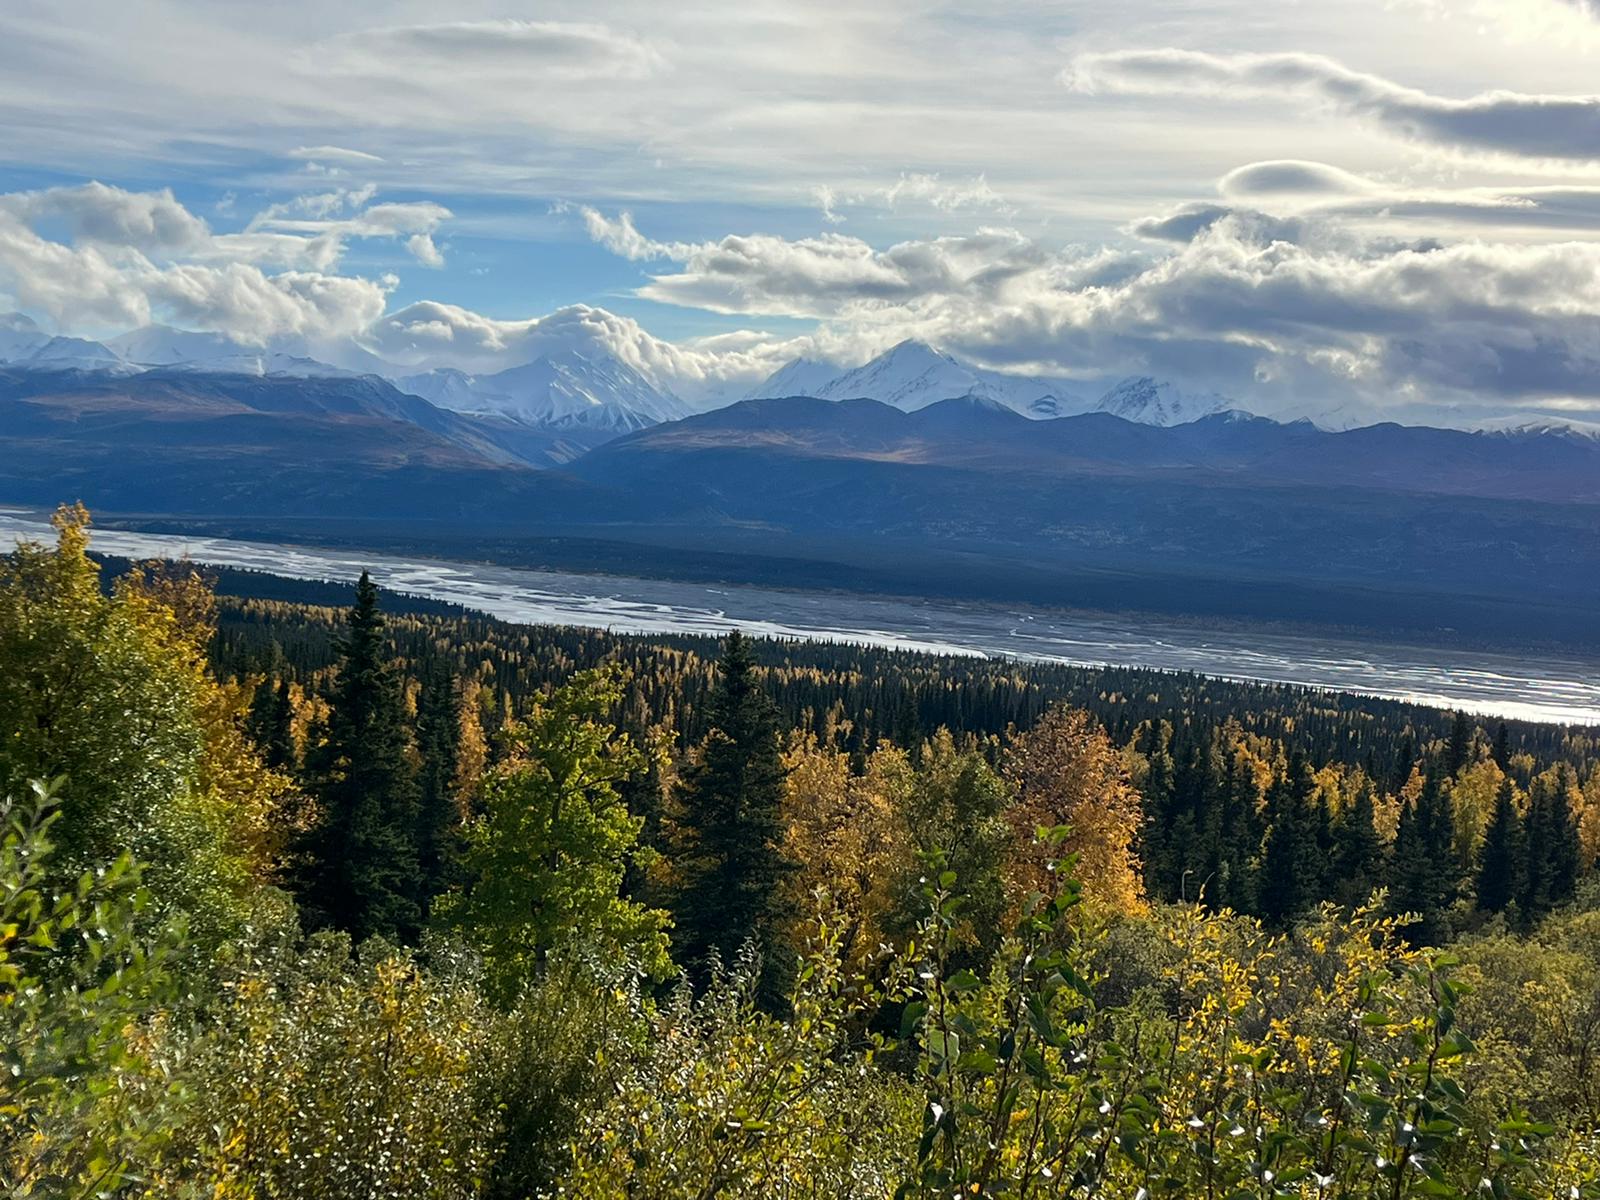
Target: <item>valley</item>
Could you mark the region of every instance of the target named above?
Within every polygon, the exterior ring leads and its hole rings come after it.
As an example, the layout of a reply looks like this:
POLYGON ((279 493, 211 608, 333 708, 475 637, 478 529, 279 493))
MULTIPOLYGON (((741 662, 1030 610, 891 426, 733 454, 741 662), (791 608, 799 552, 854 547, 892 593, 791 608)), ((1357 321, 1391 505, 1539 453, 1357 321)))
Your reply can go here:
MULTIPOLYGON (((449 602, 518 623, 582 626, 631 633, 719 635, 735 628, 760 636, 831 641, 929 652, 1091 665, 1134 666, 1351 692, 1523 720, 1600 724, 1600 656, 1587 658, 1440 648, 1247 629, 1217 630, 1097 613, 937 602, 747 586, 724 586, 455 562, 219 538, 99 529, 94 542, 101 552, 129 558, 178 558, 298 579, 352 581, 365 569, 387 590, 449 602)), ((22 538, 47 540, 50 527, 36 514, 0 509, 0 545, 22 538)))

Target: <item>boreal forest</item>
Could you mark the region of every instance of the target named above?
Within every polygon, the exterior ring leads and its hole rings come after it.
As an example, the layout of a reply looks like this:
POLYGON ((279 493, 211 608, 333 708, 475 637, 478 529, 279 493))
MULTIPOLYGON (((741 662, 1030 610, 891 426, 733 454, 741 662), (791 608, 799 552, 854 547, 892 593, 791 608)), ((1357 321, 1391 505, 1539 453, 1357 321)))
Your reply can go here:
POLYGON ((93 558, 87 512, 58 511, 56 545, 26 544, 0 563, 0 1191, 11 1197, 403 1198, 1026 1197, 1084 1200, 1600 1196, 1600 734, 1346 695, 1131 669, 1074 667, 729 636, 722 641, 516 625, 359 586, 308 584, 93 558))

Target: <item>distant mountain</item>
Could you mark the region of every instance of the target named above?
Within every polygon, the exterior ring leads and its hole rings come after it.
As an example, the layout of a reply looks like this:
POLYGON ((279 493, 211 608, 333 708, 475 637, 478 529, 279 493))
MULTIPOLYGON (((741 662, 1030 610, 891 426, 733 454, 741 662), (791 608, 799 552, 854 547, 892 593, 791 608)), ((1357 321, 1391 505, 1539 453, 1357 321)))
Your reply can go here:
POLYGON ((1476 427, 1479 431, 1511 437, 1521 437, 1549 435, 1589 440, 1600 440, 1600 422, 1543 416, 1529 417, 1520 415, 1482 421, 1476 427))
POLYGON ((750 393, 750 399, 802 395, 826 399, 872 399, 907 412, 941 401, 970 395, 992 400, 1030 417, 1045 418, 1084 408, 1081 397, 1057 380, 1001 373, 965 363, 922 342, 907 339, 860 367, 830 374, 826 365, 799 358, 789 363, 750 393))
POLYGON ((105 344, 125 362, 149 366, 167 366, 184 363, 203 363, 242 357, 252 352, 252 348, 223 334, 181 330, 161 325, 149 325, 107 340, 105 344))
MULTIPOLYGON (((597 450, 574 466, 586 478, 621 483, 652 459, 710 452, 764 457, 774 452, 798 460, 836 459, 1001 472, 1185 482, 1223 487, 1320 488, 1600 505, 1600 440, 1547 429, 1479 433, 1385 424, 1344 432, 1326 432, 1305 421, 1284 424, 1231 409, 1167 427, 1096 412, 1036 423, 988 397, 967 396, 904 413, 875 401, 827 402, 813 398, 749 401, 635 434, 597 450)), ((683 478, 685 494, 700 486, 725 487, 726 476, 719 471, 704 485, 683 478)))
MULTIPOLYGON (((601 561, 626 572, 656 553, 697 577, 840 586, 1073 605, 1334 622, 1406 620, 1411 628, 1471 621, 1475 630, 1563 628, 1563 636, 1596 637, 1591 600, 1600 590, 1600 439, 1563 427, 1466 432, 1382 424, 1340 434, 1231 411, 1168 427, 1135 422, 1099 411, 1038 422, 996 398, 974 393, 905 411, 871 399, 768 398, 617 434, 577 422, 562 430, 492 410, 447 410, 375 376, 231 375, 179 367, 132 372, 0 366, 0 500, 45 505, 76 498, 113 513, 226 519, 230 527, 276 538, 321 528, 347 544, 371 546, 384 529, 407 546, 536 563, 540 544, 595 547, 601 561)), ((573 383, 578 365, 558 359, 489 388, 469 375, 434 373, 457 405, 519 395, 584 407, 536 409, 546 419, 598 414, 573 383)))
POLYGON ((1048 604, 1123 607, 1343 622, 1402 620, 1424 628, 1464 621, 1526 633, 1531 613, 1553 605, 1569 635, 1597 638, 1591 599, 1600 589, 1600 442, 1551 432, 1481 433, 1386 425, 1335 433, 1231 411, 1168 427, 1136 423, 1098 411, 1040 423, 982 396, 940 402, 908 413, 880 403, 795 397, 747 402, 613 440, 566 468, 610 500, 604 528, 641 540, 746 552, 786 563, 795 579, 828 577, 805 562, 846 563, 949 594, 1008 595, 1048 604))
POLYGON ((800 357, 790 361, 745 394, 744 399, 776 398, 790 396, 816 396, 842 372, 842 368, 826 362, 800 357))
POLYGON ((16 312, 0 315, 0 362, 26 357, 50 340, 49 335, 43 332, 32 319, 23 314, 16 312))
POLYGON ((72 369, 49 371, 13 366, 0 367, 0 496, 15 501, 53 503, 72 498, 123 511, 281 515, 292 513, 371 519, 402 516, 435 519, 462 512, 490 513, 501 500, 570 491, 570 482, 535 483, 529 462, 563 461, 582 451, 520 425, 444 411, 374 376, 316 377, 207 373, 186 369, 154 369, 130 374, 72 369))
POLYGON ((1147 376, 1125 378, 1102 396, 1095 406, 1095 410, 1140 423, 1166 427, 1186 423, 1211 414, 1226 412, 1239 407, 1235 402, 1216 393, 1194 393, 1181 390, 1173 383, 1147 376))
POLYGON ((478 376, 448 368, 399 378, 400 386, 441 406, 462 413, 489 414, 528 425, 612 435, 635 431, 687 415, 688 408, 674 396, 657 388, 615 356, 569 351, 548 354, 529 363, 490 375, 478 376))
POLYGON ((126 369, 126 365, 113 350, 101 343, 78 338, 57 336, 50 339, 20 358, 19 362, 31 369, 53 371, 126 369))

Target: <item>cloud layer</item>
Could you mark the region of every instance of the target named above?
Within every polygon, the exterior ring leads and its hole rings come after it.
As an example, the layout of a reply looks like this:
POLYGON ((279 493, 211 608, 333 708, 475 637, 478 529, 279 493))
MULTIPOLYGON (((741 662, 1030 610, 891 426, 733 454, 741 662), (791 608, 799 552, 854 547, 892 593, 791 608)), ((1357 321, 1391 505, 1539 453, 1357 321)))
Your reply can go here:
POLYGON ((1600 161, 1600 95, 1539 95, 1496 90, 1461 99, 1442 97, 1374 75, 1355 71, 1328 57, 1302 53, 1220 55, 1181 49, 1166 48, 1083 54, 1063 72, 1063 81, 1075 91, 1174 96, 1190 95, 1270 100, 1292 97, 1366 120, 1406 138, 1454 150, 1484 152, 1510 157, 1600 161))
MULTIPOLYGON (((1172 374, 1258 400, 1268 412, 1353 398, 1379 406, 1500 405, 1545 399, 1600 406, 1600 247, 1599 243, 1411 245, 1366 237, 1314 218, 1289 220, 1214 206, 1194 210, 1180 236, 1171 217, 1163 232, 1181 244, 1171 253, 1149 257, 1100 251, 1054 251, 1012 230, 902 243, 881 251, 839 233, 798 240, 746 235, 693 246, 654 244, 628 221, 587 214, 591 234, 623 253, 673 260, 678 269, 654 276, 640 291, 650 299, 724 312, 816 318, 826 323, 834 353, 853 339, 859 353, 904 336, 920 336, 993 365, 1081 375, 1112 367, 1172 374)), ((1293 186, 1322 196, 1328 179, 1274 168, 1243 177, 1265 191, 1293 186)))
POLYGON ((403 240, 415 258, 430 266, 443 261, 431 235, 450 212, 436 203, 373 204, 371 189, 307 194, 264 210, 239 233, 218 234, 169 191, 137 192, 95 183, 0 195, 0 293, 9 294, 12 305, 44 316, 64 330, 141 325, 157 321, 224 333, 244 342, 259 344, 280 336, 341 337, 364 330, 384 311, 388 284, 336 272, 348 242, 354 239, 403 240))

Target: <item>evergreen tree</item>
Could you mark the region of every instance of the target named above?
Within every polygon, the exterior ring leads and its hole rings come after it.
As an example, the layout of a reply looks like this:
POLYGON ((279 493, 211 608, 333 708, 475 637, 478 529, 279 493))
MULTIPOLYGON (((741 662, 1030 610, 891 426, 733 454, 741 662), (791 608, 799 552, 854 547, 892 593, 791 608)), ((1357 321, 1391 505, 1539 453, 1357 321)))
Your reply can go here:
POLYGON ((1509 778, 1502 781, 1479 855, 1476 882, 1477 905, 1484 911, 1494 913, 1504 912, 1522 891, 1523 855, 1523 836, 1520 819, 1516 809, 1514 787, 1509 778))
POLYGON ((415 782, 407 758, 400 686, 391 668, 377 588, 364 571, 340 646, 341 660, 330 706, 326 743, 317 756, 318 774, 310 783, 320 811, 302 846, 298 889, 309 926, 347 930, 357 942, 373 935, 403 940, 413 937, 421 923, 416 897, 418 878, 415 826, 417 808, 415 782))
POLYGON ((1224 747, 1223 774, 1220 790, 1223 797, 1221 814, 1218 858, 1208 891, 1212 907, 1228 907, 1240 912, 1259 913, 1257 863, 1264 835, 1260 809, 1261 791, 1252 771, 1238 763, 1236 754, 1231 747, 1224 747))
POLYGON ((292 730, 293 706, 287 678, 280 678, 275 683, 270 675, 263 678, 254 690, 246 726, 267 768, 291 774, 297 769, 296 753, 292 730))
POLYGON ((1287 773, 1276 778, 1268 792, 1267 803, 1268 830, 1264 847, 1259 903, 1263 919, 1282 928, 1319 899, 1320 871, 1317 860, 1316 817, 1310 801, 1314 784, 1306 761, 1297 754, 1287 773))
POLYGON ((442 662, 436 662, 427 670, 418 703, 416 738, 419 758, 417 820, 415 838, 419 871, 416 897, 425 918, 435 897, 441 894, 453 880, 460 820, 454 787, 458 769, 460 729, 457 682, 442 662))
POLYGON ((1408 730, 1402 738, 1391 765, 1391 769, 1387 790, 1391 793, 1398 793, 1410 777, 1416 762, 1416 744, 1414 736, 1408 730))
POLYGON ((1498 724, 1493 744, 1492 755, 1493 759, 1503 772, 1509 772, 1510 766, 1510 751, 1509 732, 1506 723, 1502 721, 1498 724))
POLYGON ((1575 889, 1581 856, 1577 832, 1573 822, 1568 792, 1568 781, 1564 774, 1547 773, 1535 779, 1529 795, 1525 840, 1526 850, 1522 892, 1519 898, 1524 918, 1530 923, 1570 899, 1575 889))
POLYGON ((1428 769, 1420 794, 1402 808, 1395 842, 1391 873, 1391 906, 1393 912, 1417 914, 1418 922, 1408 930, 1408 937, 1419 944, 1436 945, 1448 935, 1448 908, 1454 901, 1458 887, 1453 808, 1438 766, 1428 769))
POLYGON ((1148 764, 1141 790, 1142 821, 1140 851, 1144 866, 1146 894, 1164 900, 1176 900, 1178 881, 1182 868, 1178 861, 1171 832, 1174 821, 1175 768, 1172 757, 1162 742, 1159 728, 1153 727, 1149 734, 1150 748, 1146 751, 1148 764))
POLYGON ((755 938, 764 953, 762 993, 768 1005, 777 1003, 790 970, 788 948, 775 943, 780 922, 775 900, 789 866, 782 854, 783 827, 781 817, 785 772, 781 758, 776 708, 757 680, 749 641, 736 630, 725 641, 718 686, 710 702, 711 729, 697 747, 682 775, 678 795, 681 842, 678 855, 681 878, 674 907, 679 961, 702 972, 712 955, 731 965, 747 941, 755 938))
POLYGON ((1368 781, 1360 788, 1355 798, 1340 814, 1334 828, 1333 873, 1332 895, 1342 904, 1352 908, 1366 901, 1374 889, 1383 883, 1383 845, 1376 827, 1374 789, 1368 781))
POLYGON ((1447 777, 1455 777, 1471 760, 1476 727, 1465 712, 1458 710, 1454 715, 1451 733, 1445 750, 1445 773, 1447 777))

